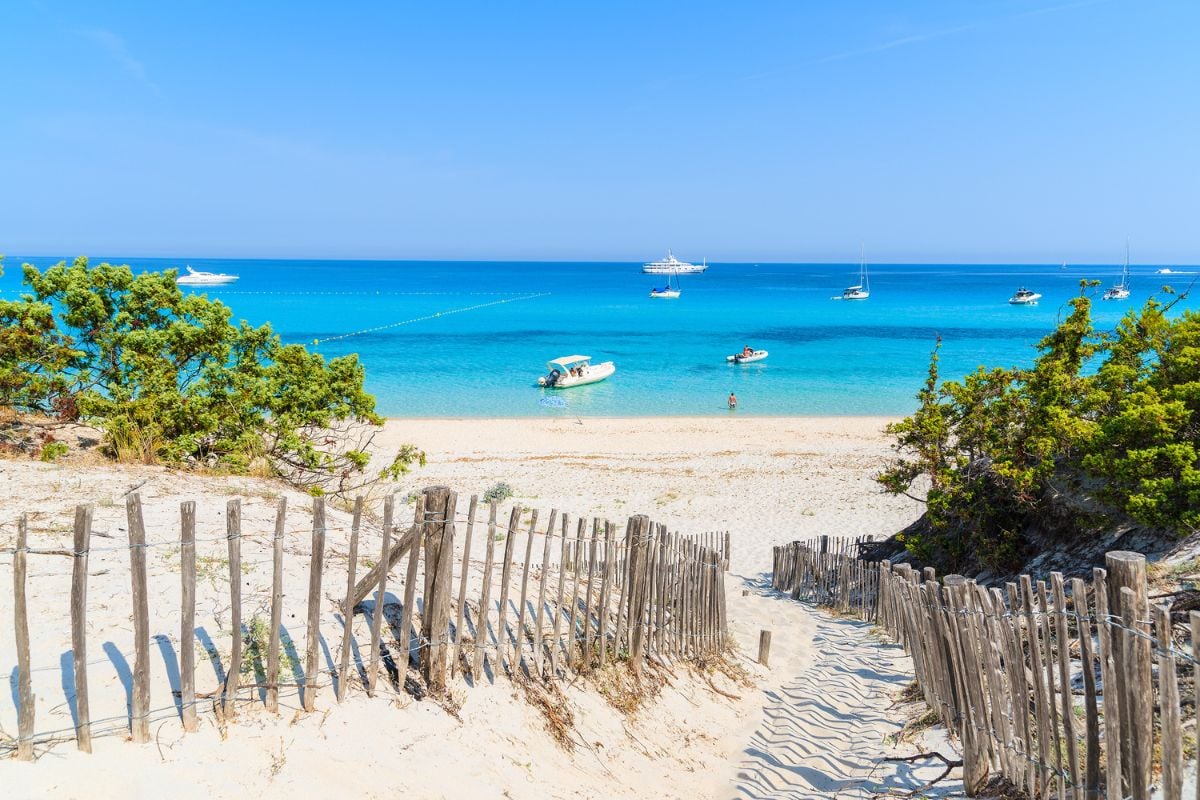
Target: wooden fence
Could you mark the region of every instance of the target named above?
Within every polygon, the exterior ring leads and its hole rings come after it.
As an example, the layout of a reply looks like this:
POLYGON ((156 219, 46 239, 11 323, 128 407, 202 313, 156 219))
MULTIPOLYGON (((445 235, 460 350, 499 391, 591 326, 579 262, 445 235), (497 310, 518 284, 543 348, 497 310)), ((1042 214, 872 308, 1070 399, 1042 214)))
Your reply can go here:
POLYGON ((1148 800, 1155 787, 1165 800, 1181 800, 1185 772, 1196 770, 1196 699, 1200 691, 1200 613, 1183 614, 1149 600, 1145 557, 1133 552, 1108 552, 1105 569, 1093 569, 1091 584, 1051 572, 1048 582, 1024 575, 1000 588, 987 588, 956 574, 937 580, 932 568, 919 573, 908 565, 861 561, 852 542, 812 541, 775 548, 774 588, 874 620, 912 656, 917 682, 927 704, 958 738, 963 752, 964 783, 968 794, 975 797, 991 776, 1000 775, 1032 796, 1148 800), (1183 717, 1192 717, 1190 739, 1185 745, 1183 717))
MULTIPOLYGON (((236 716, 239 704, 261 700, 269 711, 278 712, 281 692, 291 692, 312 712, 319 688, 333 687, 341 703, 355 678, 367 694, 404 692, 409 666, 416 666, 428 692, 440 693, 460 669, 472 686, 505 675, 548 680, 624 660, 638 673, 647 659, 663 664, 708 657, 725 649, 727 641, 724 578, 729 556, 729 534, 678 535, 643 515, 631 516, 622 530, 610 522, 551 512, 539 527, 539 512, 514 505, 503 525, 497 503, 482 505, 472 496, 465 514, 459 512, 456 493, 434 486, 417 495, 412 525, 397 525, 395 495, 384 498, 380 526, 369 525, 361 497, 354 504, 351 526, 335 544, 346 549, 346 575, 329 575, 328 534, 340 527, 329 523, 323 498, 312 503, 311 545, 306 553, 296 547, 306 534, 289 526, 286 498, 277 501, 273 536, 243 532, 241 499, 228 501, 224 535, 197 539, 196 503, 181 504, 178 539, 148 540, 141 499, 136 493, 126 498, 128 544, 92 545, 93 505, 78 506, 73 523, 73 547, 67 551, 30 548, 28 517, 19 519, 12 557, 16 661, 13 671, 18 721, 18 738, 0 742, 0 750, 31 760, 36 748, 72 737, 82 751, 90 752, 93 735, 130 733, 134 742, 148 742, 150 721, 177 715, 185 732, 197 729, 197 710, 207 701, 224 722, 236 716), (88 672, 88 613, 89 556, 128 556, 134 663, 127 680, 128 715, 91 720, 88 672), (59 665, 32 666, 27 595, 28 558, 52 555, 70 557, 70 656, 59 665), (151 629, 161 630, 150 614, 147 554, 158 547, 179 558, 178 673, 170 688, 173 704, 152 709, 151 629), (223 549, 221 587, 227 593, 229 622, 217 621, 228 656, 213 644, 197 621, 197 543, 223 549), (62 686, 73 686, 71 730, 37 731, 32 674, 61 671, 62 686), (303 595, 303 660, 285 631, 285 553, 307 559, 307 590, 303 595), (270 602, 266 643, 257 642, 243 616, 246 563, 270 564, 271 584, 260 592, 270 602), (218 690, 200 696, 195 687, 197 638, 208 660, 217 661, 218 690), (363 615, 369 643, 364 656, 354 629, 357 614, 363 615), (281 682, 281 647, 297 680, 281 682), (320 629, 337 620, 336 652, 320 629), (241 683, 250 659, 256 680, 241 683), (363 576, 357 568, 363 560, 372 567, 363 576), (257 549, 246 562, 243 544, 257 549), (389 679, 380 681, 382 663, 389 679)), ((107 641, 104 648, 114 666, 128 658, 107 641)), ((34 618, 34 625, 59 625, 56 618, 34 618)), ((175 638, 161 632, 153 638, 160 645, 175 638)))

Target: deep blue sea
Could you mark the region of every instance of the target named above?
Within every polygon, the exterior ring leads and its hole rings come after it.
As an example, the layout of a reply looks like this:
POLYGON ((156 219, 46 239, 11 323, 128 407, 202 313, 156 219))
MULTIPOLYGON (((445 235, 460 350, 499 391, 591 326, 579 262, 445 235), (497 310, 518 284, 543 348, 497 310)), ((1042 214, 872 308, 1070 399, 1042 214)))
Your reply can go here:
MULTIPOLYGON (((1111 284, 1119 278, 1120 266, 871 265, 871 298, 863 302, 830 299, 857 278, 857 264, 714 263, 705 274, 681 277, 682 296, 676 300, 652 300, 647 293, 665 277, 643 274, 635 263, 425 262, 106 258, 142 271, 184 266, 240 275, 235 285, 202 289, 232 308, 235 318, 273 325, 285 341, 313 344, 326 356, 359 353, 381 413, 391 416, 584 416, 724 415, 731 390, 739 397, 738 415, 893 415, 911 412, 937 334, 943 336, 942 376, 958 377, 981 365, 1030 364, 1036 342, 1053 328, 1085 276, 1111 284), (617 373, 607 382, 555 392, 536 387, 548 359, 576 353, 616 362, 617 373), (724 357, 746 344, 770 351, 767 361, 741 366, 727 364, 724 357), (1044 295, 1037 307, 1016 307, 1006 300, 1022 284, 1044 295), (566 408, 547 407, 538 401, 549 394, 566 399, 566 408)), ((1188 275, 1155 275, 1156 266, 1131 267, 1133 295, 1129 301, 1095 303, 1097 326, 1108 327, 1167 282, 1182 290, 1200 275, 1197 267, 1171 267, 1188 275)), ((9 298, 20 292, 20 263, 48 266, 59 259, 8 257, 0 293, 9 298)))

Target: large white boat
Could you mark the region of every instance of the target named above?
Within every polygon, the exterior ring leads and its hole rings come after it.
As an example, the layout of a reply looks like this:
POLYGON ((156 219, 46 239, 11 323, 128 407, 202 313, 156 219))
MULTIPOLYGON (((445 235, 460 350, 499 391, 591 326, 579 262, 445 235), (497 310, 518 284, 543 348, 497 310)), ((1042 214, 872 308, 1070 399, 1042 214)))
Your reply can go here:
POLYGON ((1106 290, 1101 299, 1108 301, 1123 300, 1130 298, 1129 279, 1129 247, 1127 242, 1126 255, 1122 273, 1122 277, 1120 282, 1106 290))
POLYGON ((1008 301, 1012 305, 1037 305, 1038 301, 1043 295, 1029 290, 1022 286, 1017 291, 1008 301))
POLYGON ((176 281, 178 285, 195 286, 224 285, 237 281, 239 276, 222 273, 217 273, 195 270, 189 266, 185 267, 187 273, 177 276, 176 281))
POLYGON ((598 382, 606 379, 615 373, 615 364, 611 361, 592 365, 590 356, 582 355, 571 355, 552 360, 547 363, 548 374, 537 379, 539 386, 557 389, 569 388, 598 382))
POLYGON ((659 299, 675 299, 679 298, 681 291, 675 273, 669 273, 666 286, 661 288, 652 288, 648 297, 659 299), (674 277, 674 283, 671 281, 674 277))
POLYGON ((675 258, 669 248, 667 257, 661 260, 645 263, 642 270, 645 274, 690 274, 703 273, 707 268, 706 260, 700 265, 682 261, 675 258))
POLYGON ((870 297, 869 277, 865 262, 865 249, 860 252, 860 269, 859 273, 858 284, 844 289, 840 299, 847 300, 864 300, 870 297))

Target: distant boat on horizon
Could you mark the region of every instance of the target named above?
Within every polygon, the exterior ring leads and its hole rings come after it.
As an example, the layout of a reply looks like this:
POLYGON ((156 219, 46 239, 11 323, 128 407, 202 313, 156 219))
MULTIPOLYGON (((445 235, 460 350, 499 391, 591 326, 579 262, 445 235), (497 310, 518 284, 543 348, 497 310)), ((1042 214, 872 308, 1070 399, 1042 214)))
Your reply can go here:
POLYGON ((1124 300, 1130 298, 1129 279, 1129 244, 1127 241, 1126 254, 1120 283, 1109 288, 1102 296, 1102 300, 1109 301, 1124 300))
POLYGON ((239 276, 222 273, 216 273, 196 270, 187 265, 185 274, 177 276, 176 281, 177 285, 195 286, 225 285, 237 281, 239 276))
POLYGON ((672 272, 668 274, 667 286, 660 288, 652 288, 649 294, 650 298, 665 299, 676 299, 680 297, 681 291, 676 273, 672 272), (671 283, 674 278, 674 285, 671 283))
POLYGON ((692 274, 703 273, 707 268, 706 260, 700 265, 678 260, 673 256, 673 252, 669 248, 667 258, 643 264, 642 272, 648 274, 692 274))
POLYGON ((851 286, 843 290, 840 299, 845 300, 864 300, 870 297, 869 276, 865 263, 865 246, 860 245, 860 267, 857 285, 851 286))
POLYGON ((1022 286, 1017 291, 1009 300, 1009 304, 1016 305, 1037 305, 1038 301, 1042 295, 1026 288, 1022 286))

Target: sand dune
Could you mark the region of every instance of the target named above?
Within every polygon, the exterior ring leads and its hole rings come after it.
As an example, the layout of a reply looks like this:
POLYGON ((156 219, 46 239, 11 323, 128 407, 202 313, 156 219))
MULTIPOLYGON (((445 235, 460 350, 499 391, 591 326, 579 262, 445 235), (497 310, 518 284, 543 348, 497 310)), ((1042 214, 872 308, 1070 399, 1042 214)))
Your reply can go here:
MULTIPOLYGON (((477 689, 455 684, 456 711, 402 694, 370 700, 358 692, 340 707, 325 688, 313 714, 298 713, 296 696, 287 696, 279 718, 246 701, 239 720, 224 731, 205 713, 199 733, 183 736, 170 696, 171 654, 177 642, 177 574, 170 571, 170 547, 151 567, 154 690, 152 743, 139 747, 114 736, 97 739, 94 756, 78 755, 69 741, 43 751, 38 763, 0 765, 7 797, 157 797, 168 783, 178 797, 286 796, 439 797, 762 797, 821 796, 832 786, 867 787, 882 736, 897 724, 886 713, 885 693, 903 681, 896 653, 868 642, 861 626, 816 615, 802 605, 770 595, 764 580, 773 544, 818 534, 888 534, 920 513, 911 501, 881 495, 869 478, 889 450, 878 419, 753 419, 423 420, 390 422, 378 444, 413 441, 429 453, 429 466, 408 476, 401 491, 444 482, 464 496, 505 480, 523 505, 623 520, 632 513, 646 513, 680 531, 729 530, 733 544, 728 616, 748 684, 680 671, 647 707, 628 717, 607 704, 590 678, 563 687, 574 718, 571 753, 553 741, 540 714, 503 679, 477 689), (773 630, 772 666, 765 670, 752 663, 759 630, 773 630)), ((201 477, 145 467, 77 466, 0 461, 0 547, 11 546, 16 515, 31 511, 37 547, 68 547, 71 507, 77 502, 95 502, 97 530, 124 537, 122 493, 140 482, 151 540, 176 536, 178 501, 196 498, 213 557, 219 556, 220 511, 231 496, 244 496, 245 526, 251 540, 269 532, 277 485, 252 479, 201 477)), ((93 554, 90 604, 93 717, 126 715, 124 658, 131 648, 126 553, 93 554)), ((66 615, 67 559, 45 556, 30 564, 35 666, 51 667, 35 674, 40 730, 70 728, 70 687, 60 661, 71 649, 66 615)), ((221 591, 200 581, 204 621, 221 648, 221 591)), ((344 575, 346 517, 335 513, 327 557, 342 560, 332 574, 344 575)), ((8 556, 0 558, 0 613, 11 619, 11 575, 8 556)), ((0 702, 0 737, 16 735, 15 704, 0 702)), ((198 691, 215 690, 221 670, 201 660, 198 691)), ((325 638, 337 641, 332 600, 341 590, 327 587, 325 638)), ((0 665, 10 672, 16 662, 10 633, 0 636, 0 665)), ((304 564, 296 557, 285 582, 302 594, 304 564)), ((259 556, 252 541, 246 559, 255 570, 259 556)), ((299 641, 303 622, 284 620, 299 641)), ((298 512, 296 537, 303 543, 303 512, 298 512)), ((292 507, 304 509, 305 497, 291 493, 292 507)), ((251 572, 246 583, 258 587, 262 575, 251 572)))

